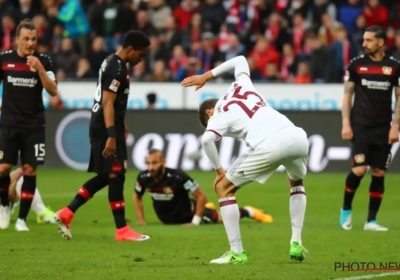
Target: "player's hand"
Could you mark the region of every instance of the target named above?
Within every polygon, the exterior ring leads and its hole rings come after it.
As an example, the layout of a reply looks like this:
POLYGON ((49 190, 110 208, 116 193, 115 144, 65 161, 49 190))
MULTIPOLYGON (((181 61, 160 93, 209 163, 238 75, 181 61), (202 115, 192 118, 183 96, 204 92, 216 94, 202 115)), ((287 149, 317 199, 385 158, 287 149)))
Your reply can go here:
POLYGON ((207 81, 213 78, 212 72, 210 71, 209 71, 202 75, 195 75, 184 79, 181 84, 185 87, 196 86, 195 91, 196 89, 196 91, 204 86, 207 81))
POLYGON ((182 226, 188 227, 197 226, 196 224, 190 223, 184 223, 186 224, 182 224, 182 226))
POLYGON ((128 128, 126 124, 125 123, 124 128, 125 139, 127 139, 129 134, 128 128))
POLYGON ((399 127, 397 125, 393 125, 390 130, 389 135, 389 144, 391 144, 395 143, 399 141, 399 127))
POLYGON ((106 142, 106 144, 105 148, 102 153, 105 158, 110 158, 114 156, 115 155, 116 147, 116 139, 113 137, 109 137, 106 142))
POLYGON ((342 133, 341 131, 342 139, 345 140, 351 140, 353 137, 353 132, 351 126, 347 125, 346 125, 342 127, 342 133))
POLYGON ((31 66, 34 69, 39 72, 44 70, 44 68, 42 64, 38 58, 32 55, 27 57, 27 65, 31 66))

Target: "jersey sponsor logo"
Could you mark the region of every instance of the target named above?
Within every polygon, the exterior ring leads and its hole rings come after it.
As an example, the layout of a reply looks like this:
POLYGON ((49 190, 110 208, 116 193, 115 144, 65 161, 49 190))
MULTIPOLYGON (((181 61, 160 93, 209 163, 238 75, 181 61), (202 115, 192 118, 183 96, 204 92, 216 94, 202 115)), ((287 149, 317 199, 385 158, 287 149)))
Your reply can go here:
POLYGON ((362 86, 365 86, 369 89, 384 90, 388 90, 391 86, 392 85, 391 82, 385 81, 373 81, 365 79, 362 79, 361 82, 362 86))
POLYGON ((14 86, 23 87, 27 87, 32 88, 36 86, 38 82, 38 80, 34 78, 22 78, 10 76, 7 76, 7 82, 13 85, 14 86))
POLYGON ((390 67, 384 66, 383 68, 382 66, 382 71, 384 75, 392 75, 392 68, 390 67))
POLYGON ((109 89, 115 92, 117 91, 120 85, 120 82, 115 79, 114 78, 109 87, 109 89))
POLYGON ((365 155, 363 154, 358 154, 354 156, 354 160, 356 164, 357 163, 359 164, 364 162, 365 160, 365 155))
POLYGON ((174 194, 172 193, 155 193, 151 192, 149 193, 151 197, 155 200, 160 201, 169 201, 173 199, 174 198, 174 194))

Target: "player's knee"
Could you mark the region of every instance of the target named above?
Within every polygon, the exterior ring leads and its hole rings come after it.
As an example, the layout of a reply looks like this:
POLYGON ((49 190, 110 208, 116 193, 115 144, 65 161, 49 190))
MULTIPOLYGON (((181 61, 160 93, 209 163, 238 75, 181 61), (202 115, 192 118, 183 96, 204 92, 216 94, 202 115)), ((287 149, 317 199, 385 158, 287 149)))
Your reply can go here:
POLYGON ((35 176, 36 174, 36 166, 33 166, 28 164, 24 164, 22 167, 22 172, 24 176, 35 176))
POLYGON ((1 177, 9 175, 12 168, 12 165, 6 164, 0 164, 0 176, 3 176, 1 177))
POLYGON ((367 166, 356 166, 358 167, 354 167, 353 166, 352 171, 356 176, 360 177, 364 176, 367 171, 367 166))
POLYGON ((217 183, 216 187, 215 185, 215 190, 219 198, 221 198, 231 196, 236 192, 237 188, 236 186, 225 177, 224 179, 217 183))
POLYGON ((372 167, 371 170, 371 174, 372 176, 381 177, 385 176, 386 172, 386 171, 381 169, 372 167))

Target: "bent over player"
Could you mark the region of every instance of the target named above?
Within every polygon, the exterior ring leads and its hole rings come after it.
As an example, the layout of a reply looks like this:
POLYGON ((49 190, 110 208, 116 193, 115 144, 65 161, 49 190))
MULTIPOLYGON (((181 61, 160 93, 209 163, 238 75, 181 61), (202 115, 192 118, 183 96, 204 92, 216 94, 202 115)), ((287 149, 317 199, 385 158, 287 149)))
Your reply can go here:
MULTIPOLYGON (((146 191, 151 195, 155 212, 163 224, 174 224, 197 225, 201 223, 218 223, 222 222, 220 214, 216 209, 214 203, 207 203, 207 197, 197 182, 184 172, 180 170, 165 167, 165 159, 160 151, 155 149, 151 149, 146 158, 147 170, 140 172, 137 177, 137 181, 133 198, 136 212, 138 219, 138 223, 144 225, 145 222, 142 197, 146 191), (189 199, 189 191, 195 199, 189 199)), ((243 208, 239 208, 241 218, 249 217, 260 222, 268 223, 272 223, 272 217, 268 214, 264 213, 260 210, 250 206, 243 208)))
POLYGON ((363 177, 367 171, 367 166, 371 166, 371 181, 369 191, 369 209, 367 219, 364 226, 364 230, 375 231, 387 231, 387 228, 378 224, 376 219, 382 200, 384 192, 384 177, 391 161, 391 145, 399 140, 400 108, 400 62, 384 53, 386 36, 386 30, 379 26, 371 26, 366 29, 363 36, 363 47, 366 54, 353 59, 348 66, 345 79, 345 91, 342 108, 342 139, 352 141, 352 169, 346 178, 344 196, 344 202, 340 214, 340 226, 345 230, 352 230, 352 201, 363 177), (393 87, 395 88, 396 100, 395 116, 392 123, 392 101, 393 87), (353 94, 354 102, 352 107, 353 94))
POLYGON ((23 20, 18 26, 16 31, 17 49, 6 52, 0 55, 0 78, 3 83, 3 93, 0 126, 0 196, 1 200, 0 211, 0 229, 5 229, 9 227, 10 219, 10 211, 8 195, 10 183, 10 172, 13 166, 18 163, 18 156, 21 160, 23 177, 19 215, 14 227, 18 231, 29 231, 25 221, 32 203, 36 187, 36 172, 37 166, 42 165, 45 159, 45 119, 42 94, 44 89, 52 96, 57 96, 57 85, 55 78, 52 61, 48 56, 35 52, 37 40, 37 31, 31 20, 23 20))
POLYGON ((125 179, 125 162, 127 155, 125 136, 125 117, 130 85, 129 76, 126 63, 130 63, 133 66, 140 62, 145 56, 150 45, 150 41, 144 33, 137 31, 130 31, 125 36, 122 49, 107 57, 101 65, 92 111, 90 126, 90 135, 91 153, 88 171, 98 174, 84 184, 69 205, 56 213, 55 217, 59 224, 63 237, 68 239, 72 237, 70 227, 75 211, 98 191, 108 185, 109 186, 108 197, 114 218, 116 229, 115 240, 120 241, 141 241, 149 239, 149 237, 135 232, 127 226, 125 218, 125 205, 123 192, 125 179))
POLYGON ((264 184, 280 165, 285 165, 290 183, 290 212, 292 228, 290 255, 292 259, 302 261, 304 257, 301 236, 306 206, 306 195, 303 180, 307 172, 307 163, 309 144, 306 134, 303 129, 297 127, 285 116, 281 114, 268 105, 266 101, 256 90, 251 82, 249 67, 246 60, 242 55, 227 61, 202 75, 193 76, 185 79, 182 83, 184 87, 196 86, 196 90, 202 87, 205 83, 213 78, 234 68, 235 74, 235 80, 222 98, 205 100, 200 106, 199 111, 200 123, 207 128, 202 138, 203 149, 214 166, 217 175, 214 184, 218 197, 222 218, 231 247, 229 251, 217 259, 212 260, 211 263, 220 264, 245 263, 248 261, 246 253, 243 249, 239 224, 240 215, 235 196, 236 190, 253 181, 264 184), (223 136, 241 139, 246 142, 248 149, 232 165, 226 174, 222 168, 215 142, 221 140, 223 136))

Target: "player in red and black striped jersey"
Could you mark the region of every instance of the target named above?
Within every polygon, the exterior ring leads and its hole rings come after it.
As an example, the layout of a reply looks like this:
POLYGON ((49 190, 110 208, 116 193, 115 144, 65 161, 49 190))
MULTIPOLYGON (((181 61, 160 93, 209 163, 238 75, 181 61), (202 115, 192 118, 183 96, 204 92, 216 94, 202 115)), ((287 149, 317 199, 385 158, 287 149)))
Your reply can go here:
POLYGON ((399 140, 400 110, 400 62, 384 53, 385 48, 386 32, 381 26, 373 26, 366 29, 364 34, 363 45, 366 54, 353 59, 350 63, 346 72, 345 81, 345 91, 342 108, 342 139, 352 141, 352 171, 348 174, 345 187, 343 208, 341 209, 340 224, 344 230, 352 230, 352 203, 356 190, 370 165, 372 178, 369 191, 370 197, 369 210, 367 220, 364 226, 364 230, 381 231, 387 231, 388 229, 378 224, 376 218, 384 193, 384 177, 391 160, 391 145, 399 140), (393 88, 396 96, 396 103, 393 121, 392 120, 392 104, 393 88), (354 102, 352 106, 353 94, 354 102))
MULTIPOLYGON (((136 212, 138 219, 138 224, 145 224, 143 205, 142 198, 146 191, 151 195, 155 212, 162 223, 167 224, 199 225, 201 223, 222 223, 222 219, 220 214, 213 203, 207 203, 207 197, 197 182, 192 179, 189 175, 180 170, 165 167, 165 159, 160 151, 156 149, 150 149, 146 158, 147 170, 140 172, 137 177, 137 181, 133 198, 136 212), (195 198, 190 199, 189 193, 195 198)), ((251 206, 247 206, 239 209, 241 218, 249 217, 260 222, 268 223, 272 223, 272 217, 260 210, 251 206)))
POLYGON ((3 84, 3 92, 0 125, 0 196, 1 200, 0 211, 0 230, 9 227, 10 217, 8 191, 10 183, 10 172, 12 167, 18 163, 18 156, 21 160, 24 180, 21 192, 21 205, 18 218, 15 225, 17 231, 28 231, 25 221, 29 211, 36 188, 36 172, 37 166, 43 164, 45 159, 45 123, 44 108, 42 96, 44 90, 52 96, 57 96, 57 88, 52 61, 48 56, 35 52, 37 37, 37 32, 31 20, 23 20, 16 29, 17 49, 6 52, 0 55, 0 79, 3 84))
POLYGON ((107 57, 103 62, 99 71, 99 77, 95 94, 89 133, 91 148, 91 153, 88 171, 97 174, 82 186, 70 204, 56 213, 55 218, 64 237, 68 239, 72 237, 70 227, 73 218, 77 210, 98 191, 108 185, 109 189, 108 197, 114 218, 116 229, 115 240, 120 241, 141 241, 148 240, 149 236, 140 234, 130 229, 125 220, 125 204, 123 190, 124 189, 127 154, 125 137, 126 137, 125 115, 129 93, 129 76, 127 68, 127 63, 133 66, 140 62, 146 55, 150 44, 149 38, 143 33, 139 31, 130 31, 125 35, 123 47, 114 54, 107 57))

